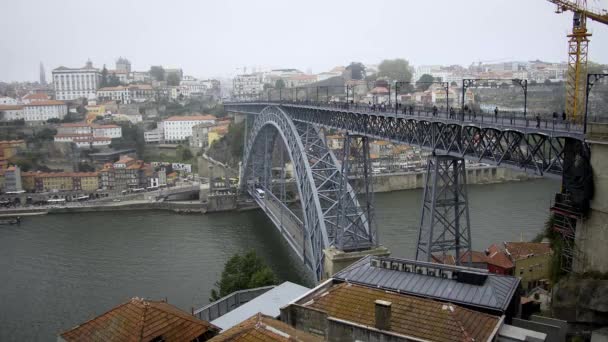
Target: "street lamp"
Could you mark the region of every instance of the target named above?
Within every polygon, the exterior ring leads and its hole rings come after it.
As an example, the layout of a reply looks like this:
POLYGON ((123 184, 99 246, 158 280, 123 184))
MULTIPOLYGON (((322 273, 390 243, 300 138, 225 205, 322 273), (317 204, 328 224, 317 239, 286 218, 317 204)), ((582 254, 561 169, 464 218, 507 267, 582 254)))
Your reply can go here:
POLYGON ((589 95, 593 86, 598 81, 604 78, 604 77, 608 77, 608 74, 588 74, 587 77, 586 90, 585 105, 584 124, 583 131, 586 135, 587 129, 587 123, 588 105, 589 95))
POLYGON ((526 118, 527 110, 527 96, 528 84, 527 79, 521 80, 523 79, 514 79, 511 81, 515 84, 518 84, 523 89, 524 93, 524 119, 526 118))

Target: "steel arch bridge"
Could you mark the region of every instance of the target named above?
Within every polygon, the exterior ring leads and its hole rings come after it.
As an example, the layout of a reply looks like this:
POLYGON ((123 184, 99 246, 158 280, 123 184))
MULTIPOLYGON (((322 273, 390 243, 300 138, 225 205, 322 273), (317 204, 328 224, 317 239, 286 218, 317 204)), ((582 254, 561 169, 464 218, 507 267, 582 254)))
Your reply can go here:
POLYGON ((500 166, 509 166, 539 175, 560 178, 568 164, 564 162, 566 153, 580 154, 585 147, 583 132, 557 128, 530 127, 526 124, 516 122, 507 124, 411 115, 403 115, 386 112, 369 112, 364 110, 339 108, 298 103, 281 103, 261 102, 239 103, 225 103, 227 111, 245 114, 258 114, 266 107, 272 105, 278 106, 295 122, 343 130, 371 138, 390 141, 397 143, 414 145, 441 153, 500 166))
POLYGON ((272 188, 273 149, 277 140, 285 146, 290 159, 294 166, 294 176, 302 213, 301 220, 291 212, 292 222, 301 223, 301 232, 286 234, 282 223, 270 212, 266 211, 296 253, 313 272, 317 280, 321 279, 323 272, 323 250, 331 246, 338 246, 343 250, 359 250, 377 246, 377 237, 365 211, 359 203, 355 192, 343 176, 341 168, 334 155, 327 147, 323 136, 317 127, 310 123, 293 120, 281 107, 271 105, 260 108, 248 133, 247 143, 245 147, 241 179, 241 191, 248 191, 264 209, 272 207, 282 210, 287 207, 282 203, 270 204, 276 198, 271 192, 263 197, 256 194, 255 188, 269 192, 272 188))

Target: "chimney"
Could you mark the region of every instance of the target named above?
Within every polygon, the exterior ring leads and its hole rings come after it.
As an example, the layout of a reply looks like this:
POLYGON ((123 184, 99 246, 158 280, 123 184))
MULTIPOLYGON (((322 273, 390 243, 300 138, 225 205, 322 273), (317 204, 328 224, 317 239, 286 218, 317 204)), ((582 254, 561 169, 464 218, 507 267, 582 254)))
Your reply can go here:
POLYGON ((375 300, 375 328, 382 330, 390 330, 391 326, 390 327, 391 315, 391 307, 392 303, 388 301, 380 300, 375 300))

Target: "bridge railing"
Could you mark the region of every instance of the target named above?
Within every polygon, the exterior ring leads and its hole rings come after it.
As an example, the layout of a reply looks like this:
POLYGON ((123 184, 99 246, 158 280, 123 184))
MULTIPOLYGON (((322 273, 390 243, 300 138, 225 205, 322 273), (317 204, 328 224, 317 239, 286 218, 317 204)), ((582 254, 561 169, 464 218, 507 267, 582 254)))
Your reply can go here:
POLYGON ((291 106, 298 106, 315 107, 320 109, 350 111, 371 115, 378 115, 392 117, 410 117, 427 118, 435 120, 444 120, 448 122, 491 125, 506 127, 538 129, 547 131, 583 133, 583 124, 565 119, 560 115, 556 116, 546 114, 528 115, 524 116, 523 112, 506 112, 498 111, 498 113, 477 112, 472 110, 464 112, 457 107, 452 111, 431 106, 394 104, 383 106, 357 102, 352 103, 338 102, 294 101, 287 100, 275 101, 249 101, 231 102, 225 104, 264 103, 291 106))

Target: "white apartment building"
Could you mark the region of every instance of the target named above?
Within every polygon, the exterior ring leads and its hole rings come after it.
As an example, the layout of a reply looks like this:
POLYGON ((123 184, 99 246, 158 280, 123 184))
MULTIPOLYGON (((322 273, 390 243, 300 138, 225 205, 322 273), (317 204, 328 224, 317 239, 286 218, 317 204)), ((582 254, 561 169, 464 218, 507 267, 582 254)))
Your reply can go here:
POLYGON ((57 134, 54 138, 54 142, 67 142, 76 144, 77 147, 82 148, 87 148, 107 146, 111 144, 111 138, 107 137, 94 137, 90 134, 57 134))
POLYGON ((23 111, 24 106, 22 105, 10 105, 0 104, 0 120, 5 121, 10 121, 24 119, 24 109, 23 111))
POLYGON ((92 126, 86 123, 63 123, 57 128, 58 134, 67 135, 74 135, 72 134, 80 135, 91 134, 92 132, 91 127, 92 126))
POLYGON ((299 75, 295 75, 288 78, 287 78, 286 82, 286 86, 290 88, 300 87, 304 87, 313 83, 317 82, 317 76, 315 75, 308 75, 303 74, 299 75))
POLYGON ((186 140, 193 135, 192 130, 193 126, 204 123, 215 124, 216 120, 216 117, 212 115, 198 115, 194 116, 173 116, 163 121, 164 137, 165 141, 172 142, 178 142, 186 140))
POLYGON ((263 92, 263 74, 243 74, 241 75, 237 75, 233 80, 233 96, 238 99, 251 99, 256 98, 259 94, 263 92))
POLYGON ((149 131, 145 131, 144 134, 144 139, 146 143, 153 144, 160 144, 164 143, 164 131, 163 127, 162 127, 159 122, 159 126, 155 129, 149 131))
POLYGON ((53 70, 52 73, 56 99, 61 100, 72 100, 82 98, 88 98, 91 96, 95 96, 96 91, 99 86, 101 79, 101 74, 99 69, 93 67, 92 62, 89 60, 83 68, 69 68, 61 66, 53 70))
POLYGON ((121 138, 122 136, 122 129, 120 126, 116 125, 91 125, 93 137, 99 138, 103 137, 112 139, 113 138, 121 138))
POLYGON ((4 96, 0 96, 0 105, 17 105, 18 103, 19 102, 15 99, 10 97, 4 96))
POLYGON ((129 90, 128 86, 118 86, 114 87, 105 87, 97 89, 96 95, 97 99, 101 101, 119 101, 124 104, 127 104, 131 102, 129 90))
POLYGON ((54 118, 59 119, 63 119, 67 114, 68 110, 67 106, 64 102, 55 100, 48 100, 46 101, 37 101, 24 105, 24 118, 26 122, 42 121, 46 121, 54 118))

